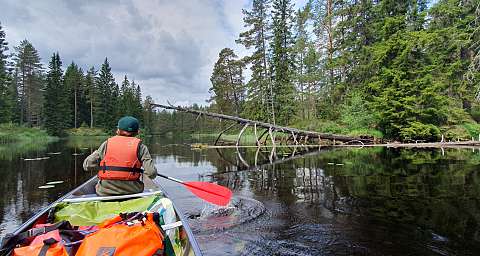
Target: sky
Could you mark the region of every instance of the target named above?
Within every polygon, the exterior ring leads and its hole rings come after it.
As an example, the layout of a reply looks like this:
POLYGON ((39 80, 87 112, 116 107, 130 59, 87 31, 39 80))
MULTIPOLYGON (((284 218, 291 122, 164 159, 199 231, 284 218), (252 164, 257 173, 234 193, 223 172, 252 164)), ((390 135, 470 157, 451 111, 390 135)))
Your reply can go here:
MULTIPOLYGON (((221 48, 231 47, 240 57, 248 53, 242 46, 234 43, 240 32, 244 31, 242 16, 242 8, 251 8, 251 0, 103 0, 99 1, 89 0, 50 0, 36 1, 0 0, 0 21, 6 33, 6 38, 9 43, 10 52, 23 39, 29 40, 38 51, 46 68, 51 55, 58 51, 63 63, 63 69, 73 61, 85 70, 93 65, 97 70, 107 56, 118 84, 122 82, 124 74, 141 86, 143 96, 150 95, 156 103, 163 104, 169 102, 175 105, 205 104, 210 95, 208 91, 211 85, 209 79, 221 48)), ((303 6, 306 0, 296 0, 296 6, 303 6)))

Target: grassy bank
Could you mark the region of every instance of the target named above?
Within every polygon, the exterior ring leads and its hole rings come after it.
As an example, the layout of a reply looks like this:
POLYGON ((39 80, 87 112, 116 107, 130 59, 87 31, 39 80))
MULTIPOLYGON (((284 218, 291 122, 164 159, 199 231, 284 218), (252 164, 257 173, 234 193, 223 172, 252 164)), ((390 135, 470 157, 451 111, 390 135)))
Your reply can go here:
POLYGON ((24 127, 14 124, 9 123, 5 124, 0 124, 0 144, 13 143, 22 143, 26 144, 31 143, 47 143, 52 142, 58 140, 58 137, 53 137, 48 135, 46 131, 39 128, 32 128, 24 127))
POLYGON ((77 136, 102 136, 104 137, 109 136, 103 129, 99 128, 91 128, 85 127, 81 126, 83 127, 71 129, 67 130, 67 135, 70 136, 76 137, 77 136))

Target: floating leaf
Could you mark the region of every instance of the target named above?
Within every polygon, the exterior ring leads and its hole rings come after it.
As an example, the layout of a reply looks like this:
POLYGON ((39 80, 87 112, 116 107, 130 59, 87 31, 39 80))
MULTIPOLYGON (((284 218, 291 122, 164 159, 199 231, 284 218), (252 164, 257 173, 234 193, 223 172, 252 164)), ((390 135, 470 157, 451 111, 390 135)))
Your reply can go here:
POLYGON ((53 181, 45 183, 48 185, 52 185, 64 183, 64 181, 53 181))
POLYGON ((45 189, 52 188, 56 187, 53 185, 45 185, 37 187, 40 189, 45 189))

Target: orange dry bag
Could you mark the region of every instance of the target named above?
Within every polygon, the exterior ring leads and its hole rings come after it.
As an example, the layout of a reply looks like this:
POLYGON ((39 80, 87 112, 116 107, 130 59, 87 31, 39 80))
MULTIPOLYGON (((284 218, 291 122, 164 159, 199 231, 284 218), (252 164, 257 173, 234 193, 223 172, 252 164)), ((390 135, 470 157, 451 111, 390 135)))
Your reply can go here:
POLYGON ((13 249, 13 256, 28 256, 32 255, 39 256, 64 256, 75 255, 75 252, 78 247, 78 243, 84 238, 84 235, 77 231, 66 221, 62 221, 54 224, 40 224, 25 232, 9 237, 3 249, 7 250, 13 246, 18 247, 13 249))
POLYGON ((38 244, 22 247, 14 249, 13 256, 50 256, 69 256, 64 246, 60 244, 57 240, 53 238, 45 239, 42 244, 38 243, 38 244))
POLYGON ((133 255, 144 256, 160 256, 164 255, 164 243, 163 245, 164 234, 157 223, 159 223, 159 213, 134 213, 132 214, 121 214, 111 219, 106 221, 99 225, 99 230, 85 238, 75 256, 107 255, 110 256, 128 256, 133 255))

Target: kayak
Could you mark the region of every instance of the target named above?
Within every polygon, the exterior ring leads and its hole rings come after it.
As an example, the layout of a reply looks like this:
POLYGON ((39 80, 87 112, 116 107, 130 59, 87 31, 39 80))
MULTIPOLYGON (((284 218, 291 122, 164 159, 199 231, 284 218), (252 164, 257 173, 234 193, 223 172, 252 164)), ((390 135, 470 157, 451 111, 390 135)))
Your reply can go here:
MULTIPOLYGON (((197 256, 202 254, 186 218, 167 195, 160 185, 155 183, 149 178, 144 176, 144 181, 145 187, 142 193, 128 195, 112 196, 97 196, 95 193, 95 186, 98 181, 96 175, 75 189, 71 191, 40 211, 19 227, 12 233, 1 240, 8 240, 7 237, 17 236, 26 232, 39 225, 46 224, 47 220, 54 218, 54 222, 67 221, 74 226, 96 225, 116 215, 127 212, 158 212, 162 217, 163 222, 160 228, 166 233, 166 239, 169 239, 173 246, 174 256, 193 255, 197 256)), ((12 250, 5 248, 5 241, 2 241, 2 248, 0 248, 0 255, 9 255, 12 250)))

